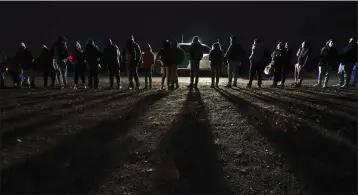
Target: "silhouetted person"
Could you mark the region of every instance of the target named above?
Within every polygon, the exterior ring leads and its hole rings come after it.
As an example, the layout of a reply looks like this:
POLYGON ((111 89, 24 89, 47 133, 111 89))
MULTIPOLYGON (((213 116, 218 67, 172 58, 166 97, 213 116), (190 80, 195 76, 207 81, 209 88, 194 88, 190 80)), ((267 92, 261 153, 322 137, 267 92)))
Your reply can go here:
POLYGON ((85 77, 86 69, 87 62, 86 61, 84 52, 80 43, 78 42, 76 42, 75 49, 73 52, 73 56, 74 72, 74 82, 75 84, 74 89, 77 89, 78 87, 78 81, 80 77, 84 88, 86 88, 86 81, 85 77))
POLYGON ((288 42, 285 42, 284 55, 284 62, 282 68, 282 78, 280 83, 279 84, 280 86, 284 86, 286 79, 286 77, 288 73, 291 68, 292 51, 293 50, 289 49, 289 45, 288 42))
POLYGON ((296 87, 301 87, 304 73, 307 65, 308 64, 311 53, 311 51, 309 47, 308 48, 308 43, 305 41, 304 41, 298 51, 296 55, 297 59, 297 63, 295 65, 294 77, 295 83, 294 83, 296 87))
POLYGON ((231 87, 232 86, 237 87, 238 70, 242 63, 243 63, 244 57, 244 52, 237 40, 235 36, 231 36, 230 39, 230 45, 225 55, 224 59, 228 61, 228 82, 227 87, 231 87), (234 80, 232 83, 232 79, 234 76, 234 80))
POLYGON ((319 68, 318 83, 314 86, 316 87, 321 86, 323 77, 324 74, 325 76, 324 83, 322 87, 325 88, 327 88, 327 86, 329 78, 329 73, 331 69, 337 62, 338 53, 335 47, 335 44, 333 40, 331 38, 321 50, 319 62, 319 68))
POLYGON ((16 57, 15 57, 17 62, 22 69, 23 70, 24 86, 29 88, 35 84, 31 83, 30 82, 30 78, 32 78, 33 74, 33 66, 34 58, 30 51, 27 49, 25 44, 23 43, 21 43, 21 45, 19 49, 16 53, 16 57))
POLYGON ((167 80, 167 87, 169 90, 170 84, 170 66, 172 62, 171 57, 171 43, 167 40, 165 40, 162 45, 162 47, 158 53, 156 57, 156 61, 160 60, 162 63, 162 69, 161 90, 165 89, 164 88, 164 83, 166 78, 167 80))
POLYGON ((272 85, 270 86, 274 87, 277 87, 278 83, 281 79, 282 75, 282 68, 285 62, 285 50, 283 42, 280 42, 277 46, 277 47, 274 51, 271 56, 272 56, 273 68, 273 72, 274 80, 272 85))
POLYGON ((7 57, 3 52, 0 57, 0 87, 1 89, 5 88, 5 75, 6 71, 7 57))
POLYGON ((352 37, 349 41, 348 46, 347 44, 341 52, 339 56, 340 65, 338 71, 338 78, 339 84, 334 86, 345 88, 349 86, 350 81, 353 67, 354 67, 357 61, 357 54, 358 56, 357 49, 357 39, 356 37, 352 37))
POLYGON ((170 68, 170 78, 171 88, 174 89, 174 84, 176 89, 179 88, 179 85, 177 71, 179 65, 183 62, 185 55, 185 54, 184 50, 179 47, 177 40, 172 40, 172 61, 172 65, 170 68))
POLYGON ((47 87, 48 85, 48 78, 50 75, 51 79, 51 86, 54 86, 55 82, 55 73, 53 67, 53 57, 51 51, 46 47, 48 46, 44 45, 43 44, 41 52, 39 56, 35 61, 36 66, 41 72, 42 70, 42 74, 44 82, 44 87, 47 87))
POLYGON ((141 51, 139 45, 134 41, 134 37, 133 36, 129 38, 126 43, 124 52, 126 57, 128 74, 129 84, 128 88, 131 89, 134 87, 133 81, 133 77, 136 84, 136 89, 139 89, 140 85, 139 83, 138 70, 139 62, 140 64, 142 56, 141 51))
POLYGON ((249 58, 250 62, 249 77, 249 82, 247 85, 247 87, 251 87, 252 86, 252 82, 255 75, 256 73, 257 77, 257 83, 258 87, 261 87, 262 80, 261 75, 262 70, 265 65, 267 65, 263 63, 266 62, 265 57, 265 52, 263 44, 263 41, 260 39, 255 39, 253 44, 252 46, 252 50, 251 54, 249 58))
POLYGON ((148 79, 149 81, 149 87, 151 90, 152 86, 152 74, 153 68, 155 61, 155 57, 150 44, 148 44, 143 57, 143 69, 145 80, 145 88, 148 88, 148 79))
POLYGON ((224 54, 221 48, 221 46, 219 42, 217 42, 212 45, 212 49, 209 54, 209 58, 211 67, 211 87, 215 87, 214 86, 218 87, 219 83, 219 79, 221 75, 222 67, 224 60, 224 54))
POLYGON ((119 89, 121 88, 120 79, 120 57, 121 57, 119 48, 115 45, 114 46, 111 39, 107 39, 102 58, 102 65, 106 66, 108 68, 109 74, 110 88, 113 88, 113 84, 114 76, 116 77, 117 88, 119 89))
POLYGON ((101 54, 101 53, 98 47, 90 37, 89 39, 84 52, 85 58, 87 62, 88 66, 88 84, 91 89, 98 89, 99 85, 99 72, 101 67, 99 63, 100 62, 101 54))
POLYGON ((197 88, 199 80, 200 61, 202 60, 204 54, 203 47, 204 47, 199 40, 199 37, 197 36, 196 35, 193 39, 193 40, 190 47, 190 83, 188 87, 192 88, 193 87, 197 88), (195 84, 194 81, 194 76, 195 78, 195 84))
POLYGON ((67 47, 67 40, 65 37, 61 36, 59 36, 57 41, 56 42, 52 47, 51 52, 53 55, 53 65, 57 79, 58 82, 62 89, 63 88, 66 86, 67 86, 67 68, 66 59, 67 61, 69 55, 67 47))

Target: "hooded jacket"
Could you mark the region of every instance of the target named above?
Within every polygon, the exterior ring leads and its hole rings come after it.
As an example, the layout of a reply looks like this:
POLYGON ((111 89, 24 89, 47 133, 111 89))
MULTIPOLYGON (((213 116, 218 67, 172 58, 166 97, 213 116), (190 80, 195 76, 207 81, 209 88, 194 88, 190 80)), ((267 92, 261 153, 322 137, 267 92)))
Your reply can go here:
POLYGON ((285 56, 286 58, 285 53, 285 49, 275 49, 271 56, 272 57, 273 67, 281 67, 286 61, 285 56))
POLYGON ((120 53, 119 48, 115 45, 112 44, 112 40, 110 39, 108 39, 106 45, 106 46, 104 49, 102 57, 102 64, 108 67, 109 70, 119 70, 120 68, 120 53))
POLYGON ((338 53, 335 47, 330 47, 326 45, 321 49, 321 51, 319 59, 319 66, 330 66, 334 65, 337 61, 338 57, 338 53))
POLYGON ((20 49, 16 52, 16 56, 15 56, 17 63, 23 70, 29 70, 33 68, 34 57, 33 56, 29 50, 26 47, 24 43, 21 43, 21 45, 20 49))
POLYGON ((170 66, 172 63, 171 52, 171 48, 170 43, 169 41, 165 41, 163 44, 163 46, 160 50, 157 55, 157 58, 160 58, 163 63, 163 66, 170 66))
POLYGON ((97 45, 95 45, 94 41, 91 39, 89 39, 84 52, 85 59, 87 62, 90 70, 98 69, 99 67, 99 60, 101 57, 101 53, 97 45))
POLYGON ((191 60, 201 60, 203 57, 204 53, 203 49, 203 45, 198 41, 196 41, 192 43, 190 47, 190 54, 191 60))
POLYGON ((303 65, 301 66, 305 66, 307 63, 310 57, 310 49, 307 47, 300 47, 299 50, 298 50, 296 55, 298 64, 303 65))
POLYGON ((53 59, 52 56, 51 52, 47 47, 46 45, 43 45, 42 50, 39 56, 35 61, 35 65, 36 69, 44 71, 49 71, 53 70, 52 59, 53 59))
POLYGON ((76 47, 74 51, 73 52, 73 62, 75 70, 76 71, 86 71, 86 62, 84 54, 84 51, 83 51, 81 46, 79 42, 76 42, 76 47))
POLYGON ((143 58, 143 68, 148 69, 152 68, 153 65, 155 61, 155 57, 154 54, 149 46, 148 47, 148 48, 146 52, 144 53, 143 58))
POLYGON ((124 61, 127 65, 128 66, 130 66, 137 67, 139 63, 142 59, 142 56, 141 51, 139 45, 132 39, 134 38, 129 38, 126 43, 126 45, 123 51, 124 61))
POLYGON ((68 58, 69 55, 67 45, 67 39, 64 37, 60 36, 55 44, 52 46, 51 51, 52 54, 54 59, 58 59, 61 60, 68 58))
POLYGON ((262 45, 254 43, 252 47, 252 51, 250 56, 249 59, 251 62, 252 63, 257 63, 261 62, 262 58, 263 60, 264 54, 264 49, 262 45))
POLYGON ((223 63, 224 59, 224 55, 222 50, 220 49, 214 49, 210 51, 209 55, 209 59, 211 63, 211 66, 221 66, 223 63))

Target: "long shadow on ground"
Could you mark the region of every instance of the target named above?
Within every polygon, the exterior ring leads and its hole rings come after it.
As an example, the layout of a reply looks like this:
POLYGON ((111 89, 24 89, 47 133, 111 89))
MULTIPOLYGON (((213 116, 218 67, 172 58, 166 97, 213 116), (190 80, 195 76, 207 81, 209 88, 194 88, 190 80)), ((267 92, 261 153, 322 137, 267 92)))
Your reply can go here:
POLYGON ((135 94, 142 92, 143 92, 143 90, 139 90, 137 91, 133 91, 126 93, 119 93, 119 95, 115 95, 107 99, 99 101, 100 102, 94 102, 89 104, 85 104, 79 109, 74 108, 64 113, 62 112, 56 114, 50 115, 42 119, 38 120, 37 120, 33 123, 23 126, 21 126, 13 130, 5 131, 2 134, 2 147, 6 147, 16 142, 16 138, 22 136, 27 135, 34 132, 38 130, 38 128, 42 128, 51 125, 60 121, 74 114, 80 114, 84 112, 84 110, 92 109, 96 107, 101 104, 105 104, 110 102, 113 101, 128 97, 135 94))
POLYGON ((194 92, 189 92, 178 120, 173 125, 161 142, 158 149, 162 155, 161 163, 155 177, 154 188, 150 190, 157 193, 194 194, 217 194, 230 193, 225 181, 225 177, 218 158, 217 149, 214 143, 214 137, 209 127, 209 120, 203 103, 199 91, 194 92))
POLYGON ((134 105, 127 107, 123 110, 113 113, 113 118, 101 121, 95 126, 89 129, 84 129, 79 133, 75 135, 67 137, 52 149, 44 153, 30 157, 23 163, 15 165, 7 169, 2 172, 2 193, 23 194, 28 193, 39 194, 71 193, 73 194, 88 193, 97 188, 100 183, 110 174, 110 168, 121 166, 128 155, 128 152, 133 144, 138 144, 131 138, 127 138, 125 134, 138 117, 144 114, 149 108, 153 104, 167 95, 166 93, 156 92, 142 98, 134 105), (123 135, 123 137, 118 136, 123 135))
MULTIPOLYGON (((306 184, 307 190, 314 194, 356 194, 357 173, 357 158, 356 151, 346 145, 328 139, 316 133, 306 124, 301 123, 297 124, 300 128, 295 128, 296 123, 287 118, 277 116, 270 111, 261 108, 251 103, 224 90, 218 89, 217 91, 226 99, 236 105, 238 110, 243 116, 248 118, 248 122, 254 127, 269 141, 275 145, 278 150, 283 152, 285 158, 293 171, 295 172, 302 184, 306 184), (283 122, 283 126, 276 126, 277 121, 283 122)), ((287 189, 287 193, 290 194, 290 189, 287 189)))
POLYGON ((345 117, 338 114, 334 114, 329 112, 325 112, 316 108, 308 106, 304 104, 296 102, 295 103, 276 97, 265 95, 261 93, 257 94, 252 91, 246 90, 240 90, 250 96, 254 97, 264 102, 267 102, 273 105, 275 105, 293 115, 298 116, 315 124, 321 125, 323 127, 327 130, 333 130, 344 136, 350 140, 353 145, 355 145, 357 141, 357 130, 356 132, 357 125, 357 121, 353 121, 353 120, 345 117))

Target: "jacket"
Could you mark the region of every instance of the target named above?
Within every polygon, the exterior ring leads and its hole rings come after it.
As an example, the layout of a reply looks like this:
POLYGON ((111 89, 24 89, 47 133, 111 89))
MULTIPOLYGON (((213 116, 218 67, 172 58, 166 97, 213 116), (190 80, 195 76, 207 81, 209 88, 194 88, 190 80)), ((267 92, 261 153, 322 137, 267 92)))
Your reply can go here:
POLYGON ((99 67, 99 59, 100 59, 102 54, 101 53, 96 45, 89 43, 86 47, 84 53, 85 60, 87 61, 89 69, 91 70, 98 69, 99 67))
POLYGON ((86 62, 84 52, 82 49, 75 49, 73 52, 73 62, 75 71, 86 71, 86 62))
POLYGON ((201 60, 203 57, 204 53, 203 49, 203 45, 199 42, 193 42, 190 46, 190 54, 191 60, 201 60))
POLYGON ((319 66, 330 66, 335 65, 336 62, 337 64, 338 54, 338 53, 335 47, 324 46, 321 51, 319 59, 319 66))
POLYGON ((274 49, 276 50, 272 53, 271 58, 272 56, 272 63, 273 67, 282 67, 280 66, 284 65, 285 61, 286 61, 285 56, 286 58, 285 54, 285 50, 284 50, 274 49))
POLYGON ((155 61, 155 57, 153 52, 151 51, 147 51, 144 53, 143 60, 143 68, 148 69, 152 68, 153 65, 155 61))
POLYGON ((109 70, 119 70, 120 68, 120 53, 119 49, 116 45, 110 44, 112 45, 106 45, 108 46, 104 49, 102 57, 102 63, 103 65, 108 67, 109 70))
POLYGON ((20 67, 24 70, 29 70, 33 68, 34 57, 33 56, 30 51, 25 48, 25 49, 20 50, 17 52, 16 53, 16 60, 20 67))
POLYGON ((58 41, 52 46, 51 51, 52 54, 54 59, 58 59, 62 60, 66 58, 68 58, 69 55, 66 42, 60 41, 58 41))
POLYGON ((211 50, 209 54, 209 59, 211 63, 211 66, 220 66, 222 65, 224 60, 223 51, 221 50, 217 50, 213 49, 215 50, 211 50))
POLYGON ((300 65, 305 66, 307 63, 310 57, 310 49, 308 48, 304 48, 300 47, 299 50, 298 50, 296 55, 297 59, 297 63, 300 65))
POLYGON ((264 49, 261 45, 253 44, 252 49, 251 55, 250 55, 249 59, 251 62, 252 63, 258 63, 263 59, 264 55, 264 49))
POLYGON ((53 70, 53 66, 52 61, 53 57, 50 50, 46 47, 43 47, 41 52, 39 56, 35 61, 35 65, 36 69, 44 71, 49 71, 53 70))
POLYGON ((228 60, 229 62, 234 61, 241 61, 241 63, 244 59, 244 51, 239 44, 232 44, 234 45, 230 45, 225 55, 224 59, 228 60))
POLYGON ((358 56, 357 49, 357 43, 351 43, 344 47, 344 48, 341 52, 339 58, 341 63, 345 64, 352 63, 352 64, 357 62, 357 54, 358 56))
POLYGON ((162 62, 163 62, 163 66, 170 66, 172 64, 171 55, 171 49, 169 48, 163 48, 158 52, 157 57, 157 58, 160 57, 162 62))

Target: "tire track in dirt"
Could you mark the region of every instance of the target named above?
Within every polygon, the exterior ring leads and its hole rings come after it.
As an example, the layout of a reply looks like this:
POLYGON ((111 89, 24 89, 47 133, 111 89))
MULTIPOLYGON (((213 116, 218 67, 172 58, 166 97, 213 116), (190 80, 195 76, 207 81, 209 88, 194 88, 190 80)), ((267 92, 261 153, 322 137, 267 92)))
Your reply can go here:
POLYGON ((35 154, 40 153, 54 145, 63 137, 72 135, 82 131, 83 128, 93 126, 97 124, 98 120, 102 120, 107 117, 111 117, 113 110, 122 109, 126 108, 138 99, 148 94, 154 93, 152 91, 145 91, 141 93, 134 93, 128 94, 122 98, 111 99, 111 104, 109 107, 101 106, 94 108, 90 114, 86 112, 82 113, 70 118, 70 120, 65 120, 61 122, 48 126, 44 127, 42 131, 34 133, 25 137, 21 138, 21 142, 16 142, 8 143, 5 148, 3 143, 1 151, 3 155, 5 163, 5 166, 11 166, 22 161, 26 157, 35 154))
POLYGON ((217 148, 215 147, 214 140, 209 123, 208 115, 202 101, 201 94, 202 87, 199 91, 195 91, 187 92, 187 98, 182 107, 179 116, 175 121, 159 144, 154 158, 156 163, 155 171, 147 182, 150 184, 145 193, 154 194, 214 194, 226 194, 230 193, 224 173, 222 171, 221 164, 217 156, 217 148))
POLYGON ((180 111, 180 109, 184 102, 186 97, 185 93, 188 89, 179 89, 171 92, 165 97, 151 106, 149 109, 150 111, 139 117, 135 125, 129 129, 129 133, 125 136, 139 143, 134 145, 128 150, 129 154, 123 166, 115 167, 111 169, 111 174, 98 188, 93 190, 93 193, 100 194, 124 194, 132 192, 139 193, 144 193, 150 183, 150 179, 157 168, 158 164, 157 159, 154 158, 157 151, 158 144, 165 135, 171 125, 175 120, 180 111))
MULTIPOLYGON (((21 140, 25 138, 35 132, 40 132, 46 134, 47 129, 52 129, 54 128, 63 122, 68 122, 64 119, 69 119, 69 121, 74 120, 83 113, 86 114, 91 109, 102 106, 100 104, 105 104, 123 98, 129 97, 144 90, 140 90, 138 91, 131 91, 124 93, 119 93, 113 96, 98 100, 95 100, 91 102, 84 102, 79 105, 76 105, 72 108, 64 109, 59 112, 42 117, 44 118, 35 117, 25 122, 21 123, 17 126, 8 128, 4 127, 3 126, 1 138, 2 136, 3 148, 10 146, 18 143, 17 139, 21 140)), ((98 108, 101 110, 104 108, 98 108)), ((95 111, 91 112, 95 114, 95 111)))
POLYGON ((285 110, 276 106, 276 101, 273 106, 271 102, 266 102, 251 96, 248 96, 234 90, 217 90, 223 97, 237 106, 237 111, 247 118, 249 124, 253 126, 270 142, 274 145, 277 150, 282 152, 291 171, 295 173, 299 179, 301 184, 307 187, 308 192, 313 194, 322 193, 347 194, 353 194, 356 190, 357 172, 356 149, 352 146, 347 145, 342 139, 327 136, 327 133, 323 135, 311 124, 307 124, 307 122, 298 120, 291 116, 286 115, 285 110))
POLYGON ((237 112, 237 108, 213 89, 208 89, 206 93, 202 93, 203 101, 209 114, 210 125, 213 129, 213 133, 215 136, 215 144, 219 150, 218 155, 222 164, 224 172, 229 183, 231 190, 234 194, 289 194, 301 193, 303 189, 298 182, 296 177, 289 171, 282 156, 281 152, 276 151, 274 147, 251 125, 247 122, 247 117, 237 112))
POLYGON ((106 114, 93 126, 86 126, 82 131, 72 135, 63 137, 55 146, 46 152, 32 156, 24 162, 10 167, 3 171, 2 190, 3 193, 82 193, 87 193, 109 174, 107 168, 116 163, 120 164, 123 158, 125 159, 127 149, 130 145, 135 144, 133 140, 123 137, 127 132, 132 124, 139 117, 154 103, 164 97, 166 93, 153 91, 148 93, 139 95, 136 98, 117 104, 122 105, 106 114), (123 156, 117 156, 122 152, 123 156))

